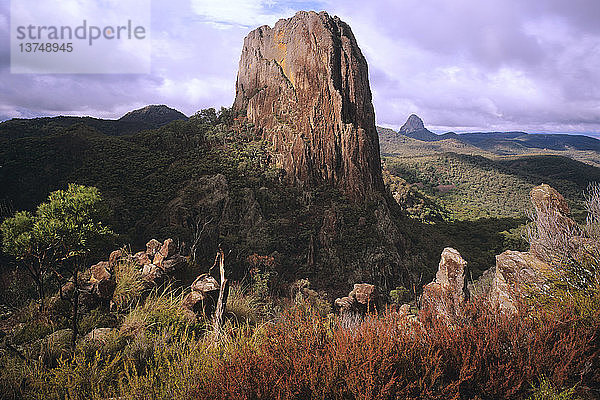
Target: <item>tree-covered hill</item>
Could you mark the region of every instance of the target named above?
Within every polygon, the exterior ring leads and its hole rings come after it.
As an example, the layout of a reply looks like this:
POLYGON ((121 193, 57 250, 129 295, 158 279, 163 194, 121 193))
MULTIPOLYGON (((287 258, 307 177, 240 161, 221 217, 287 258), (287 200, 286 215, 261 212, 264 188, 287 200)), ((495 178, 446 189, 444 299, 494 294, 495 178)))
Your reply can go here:
POLYGON ((390 156, 385 158, 386 165, 392 175, 402 177, 410 184, 416 184, 420 190, 438 200, 458 219, 475 220, 479 218, 502 217, 522 217, 529 206, 528 192, 535 186, 545 182, 558 189, 568 200, 576 216, 582 213, 582 195, 590 183, 600 181, 600 169, 565 157, 555 156, 525 156, 497 159, 454 153, 440 153, 435 155, 407 157, 398 157, 390 156))

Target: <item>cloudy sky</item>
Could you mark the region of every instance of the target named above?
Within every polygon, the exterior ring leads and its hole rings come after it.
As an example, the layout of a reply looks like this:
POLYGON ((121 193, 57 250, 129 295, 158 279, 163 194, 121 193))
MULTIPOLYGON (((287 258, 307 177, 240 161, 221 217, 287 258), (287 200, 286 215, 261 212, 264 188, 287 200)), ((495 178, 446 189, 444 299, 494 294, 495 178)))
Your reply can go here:
MULTIPOLYGON (((0 0, 0 119, 54 115, 88 115, 107 118, 118 118, 127 111, 149 104, 166 104, 190 115, 202 108, 232 105, 238 61, 244 36, 251 30, 263 24, 273 25, 279 18, 290 17, 298 10, 325 10, 349 23, 368 62, 378 124, 397 129, 411 113, 417 113, 434 131, 524 130, 532 132, 600 133, 600 1, 596 0, 317 0, 186 0, 152 1, 152 61, 150 74, 10 74, 10 0, 0 0)), ((84 0, 43 0, 55 3, 54 11, 61 12, 61 5, 84 0)), ((104 7, 110 7, 111 0, 96 0, 104 7)))

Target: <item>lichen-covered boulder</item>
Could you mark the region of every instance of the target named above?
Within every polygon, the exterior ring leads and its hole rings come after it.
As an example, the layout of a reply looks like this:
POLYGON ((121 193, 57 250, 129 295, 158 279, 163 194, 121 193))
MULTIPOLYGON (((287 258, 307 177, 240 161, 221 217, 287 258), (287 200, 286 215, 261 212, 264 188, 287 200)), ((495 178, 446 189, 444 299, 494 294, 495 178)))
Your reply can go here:
POLYGON ((517 311, 518 304, 531 294, 544 290, 544 286, 551 271, 550 266, 530 253, 507 250, 496 257, 496 267, 491 289, 490 294, 490 299, 499 306, 502 311, 512 313, 517 311))

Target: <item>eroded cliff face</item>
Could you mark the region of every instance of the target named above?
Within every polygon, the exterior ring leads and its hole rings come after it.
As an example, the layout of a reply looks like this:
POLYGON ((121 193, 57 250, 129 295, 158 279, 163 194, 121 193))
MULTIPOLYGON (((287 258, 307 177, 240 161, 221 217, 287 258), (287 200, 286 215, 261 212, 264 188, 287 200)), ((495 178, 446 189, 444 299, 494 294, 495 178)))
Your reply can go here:
POLYGON ((355 199, 383 189, 378 139, 368 77, 368 67, 349 26, 337 17, 331 17, 325 12, 298 12, 293 18, 279 20, 273 28, 262 26, 249 33, 245 40, 239 65, 234 110, 246 110, 247 119, 262 130, 263 137, 272 143, 276 156, 275 162, 285 170, 287 180, 298 185, 332 184, 355 199))

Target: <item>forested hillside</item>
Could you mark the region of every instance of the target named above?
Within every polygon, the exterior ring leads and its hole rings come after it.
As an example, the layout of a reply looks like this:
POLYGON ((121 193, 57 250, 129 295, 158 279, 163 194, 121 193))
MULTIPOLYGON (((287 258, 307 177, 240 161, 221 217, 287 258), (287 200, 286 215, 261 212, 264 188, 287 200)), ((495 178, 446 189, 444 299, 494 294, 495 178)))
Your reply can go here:
POLYGON ((528 193, 533 187, 542 183, 547 183, 561 191, 568 200, 576 216, 581 216, 583 211, 582 195, 590 183, 600 181, 600 169, 565 157, 555 156, 525 156, 497 159, 448 152, 434 155, 407 157, 388 156, 384 158, 387 167, 392 175, 404 178, 408 184, 413 184, 421 191, 434 198, 447 209, 456 219, 471 220, 493 217, 523 217, 528 206, 528 193))

